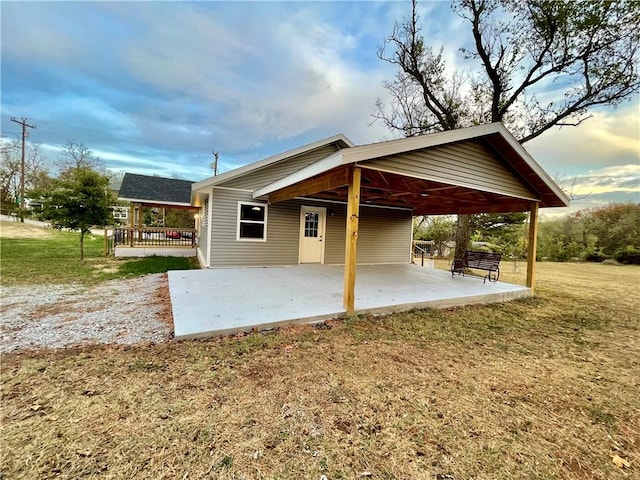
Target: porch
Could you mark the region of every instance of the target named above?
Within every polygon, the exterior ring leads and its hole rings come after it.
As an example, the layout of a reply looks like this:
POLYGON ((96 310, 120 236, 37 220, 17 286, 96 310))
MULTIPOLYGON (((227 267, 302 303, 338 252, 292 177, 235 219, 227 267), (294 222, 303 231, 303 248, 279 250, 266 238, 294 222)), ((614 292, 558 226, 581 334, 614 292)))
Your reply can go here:
POLYGON ((136 257, 157 256, 196 257, 197 233, 195 228, 148 227, 144 226, 136 227, 115 227, 113 234, 113 249, 115 257, 136 257))
MULTIPOLYGON (((168 276, 176 339, 184 339, 232 334, 255 329, 259 330, 292 324, 313 323, 347 315, 343 302, 344 265, 297 265, 286 267, 250 268, 230 268, 184 271, 170 271, 168 276)), ((416 308, 446 308, 475 304, 498 303, 530 296, 531 288, 500 282, 484 284, 481 278, 452 276, 450 272, 411 264, 358 265, 354 314, 385 314, 410 310, 416 308)))

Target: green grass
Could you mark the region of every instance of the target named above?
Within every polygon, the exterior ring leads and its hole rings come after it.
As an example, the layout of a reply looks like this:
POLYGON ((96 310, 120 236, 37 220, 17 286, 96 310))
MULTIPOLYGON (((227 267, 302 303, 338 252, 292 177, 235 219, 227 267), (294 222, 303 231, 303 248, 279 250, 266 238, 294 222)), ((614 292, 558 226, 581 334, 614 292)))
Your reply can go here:
POLYGON ((170 270, 185 270, 198 268, 195 258, 169 257, 154 257, 156 256, 136 259, 120 260, 118 275, 127 277, 136 276, 152 273, 159 273, 166 272, 170 270))
POLYGON ((79 233, 39 229, 25 225, 2 222, 3 232, 0 236, 0 285, 61 284, 90 284, 112 279, 133 277, 153 273, 161 273, 171 270, 180 270, 198 268, 196 258, 156 257, 149 257, 138 259, 117 259, 104 255, 104 237, 89 235, 85 236, 85 260, 80 260, 79 233), (17 229, 19 234, 14 237, 8 236, 17 229))

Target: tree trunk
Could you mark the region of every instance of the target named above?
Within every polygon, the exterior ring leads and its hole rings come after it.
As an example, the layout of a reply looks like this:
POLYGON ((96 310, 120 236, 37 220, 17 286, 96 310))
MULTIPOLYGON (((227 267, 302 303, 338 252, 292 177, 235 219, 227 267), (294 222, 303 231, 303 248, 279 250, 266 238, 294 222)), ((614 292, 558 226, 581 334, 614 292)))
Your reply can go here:
POLYGON ((458 218, 455 236, 455 259, 461 259, 464 255, 465 251, 469 248, 471 236, 471 215, 458 215, 458 218))
POLYGON ((82 261, 84 258, 84 248, 83 250, 84 244, 84 231, 81 230, 80 237, 80 260, 82 261))

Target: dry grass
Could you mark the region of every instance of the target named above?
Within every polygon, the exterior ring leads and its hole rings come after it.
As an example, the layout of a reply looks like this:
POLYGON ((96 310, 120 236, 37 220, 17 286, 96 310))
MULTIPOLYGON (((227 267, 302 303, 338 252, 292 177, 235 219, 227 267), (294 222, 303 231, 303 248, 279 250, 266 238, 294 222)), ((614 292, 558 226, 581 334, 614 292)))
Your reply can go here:
POLYGON ((53 236, 52 231, 41 227, 24 223, 4 221, 0 221, 0 235, 4 238, 49 238, 53 236))
POLYGON ((267 335, 123 348, 100 347, 57 352, 45 351, 6 357, 2 359, 2 478, 126 478, 321 479, 377 478, 382 479, 509 479, 514 478, 619 479, 640 477, 640 344, 638 324, 640 268, 602 265, 539 264, 539 296, 503 305, 469 307, 445 311, 419 311, 380 318, 361 318, 332 323, 329 328, 295 327, 267 335))

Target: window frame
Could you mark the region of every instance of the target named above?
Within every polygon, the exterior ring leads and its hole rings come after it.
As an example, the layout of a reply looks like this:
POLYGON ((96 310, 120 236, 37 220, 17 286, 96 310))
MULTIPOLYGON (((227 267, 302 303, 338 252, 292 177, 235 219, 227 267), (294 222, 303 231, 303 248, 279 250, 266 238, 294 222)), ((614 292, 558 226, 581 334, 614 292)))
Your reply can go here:
POLYGON ((268 208, 268 204, 248 201, 238 201, 236 229, 236 241, 243 242, 267 242, 267 228, 268 208), (256 206, 264 208, 264 221, 246 220, 241 220, 242 208, 244 206, 256 206), (250 224, 264 225, 263 238, 257 238, 241 237, 241 223, 250 224))
POLYGON ((112 215, 114 219, 119 220, 128 220, 129 218, 129 207, 115 205, 117 206, 112 206, 112 215))

